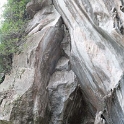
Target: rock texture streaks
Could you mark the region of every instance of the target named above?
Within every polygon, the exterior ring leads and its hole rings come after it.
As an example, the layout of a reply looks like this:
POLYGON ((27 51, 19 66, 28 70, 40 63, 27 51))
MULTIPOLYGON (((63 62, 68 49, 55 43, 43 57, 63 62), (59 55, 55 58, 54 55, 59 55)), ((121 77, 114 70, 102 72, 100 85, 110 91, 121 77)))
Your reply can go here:
POLYGON ((4 80, 0 85, 0 117, 1 123, 7 122, 5 123, 20 124, 124 124, 124 71, 124 18, 123 7, 124 1, 120 0, 46 0, 40 1, 38 0, 33 0, 27 4, 27 11, 32 18, 26 27, 27 39, 22 46, 22 52, 19 54, 15 54, 13 58, 13 67, 10 75, 6 75, 4 80))

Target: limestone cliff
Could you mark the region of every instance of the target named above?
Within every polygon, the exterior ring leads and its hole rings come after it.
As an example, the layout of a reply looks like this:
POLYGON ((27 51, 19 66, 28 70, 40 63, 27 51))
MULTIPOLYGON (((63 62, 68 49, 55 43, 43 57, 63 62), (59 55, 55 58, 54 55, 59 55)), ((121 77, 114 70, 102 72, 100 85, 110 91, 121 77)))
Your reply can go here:
POLYGON ((0 124, 78 124, 124 124, 124 46, 124 7, 123 9, 124 1, 122 0, 50 0, 33 0, 27 4, 27 11, 32 18, 28 24, 26 30, 27 36, 25 42, 20 46, 22 50, 20 54, 15 54, 13 58, 13 65, 11 73, 5 76, 4 82, 0 84, 0 124))

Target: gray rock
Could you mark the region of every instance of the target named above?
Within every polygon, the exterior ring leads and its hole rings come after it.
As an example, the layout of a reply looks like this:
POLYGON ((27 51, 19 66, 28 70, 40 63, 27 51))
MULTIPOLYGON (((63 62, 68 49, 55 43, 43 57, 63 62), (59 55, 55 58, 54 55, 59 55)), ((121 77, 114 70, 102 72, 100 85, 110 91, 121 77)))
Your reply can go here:
MULTIPOLYGON (((69 1, 67 0, 63 1, 57 0, 53 0, 54 4, 59 13, 61 14, 65 24, 68 27, 71 39, 71 52, 69 57, 72 69, 78 77, 82 87, 82 90, 88 100, 87 101, 89 107, 91 102, 92 106, 93 105, 96 110, 94 110, 93 115, 98 111, 104 111, 104 115, 107 124, 124 124, 123 116, 124 117, 124 101, 122 98, 124 97, 123 93, 124 90, 121 84, 121 90, 118 92, 116 87, 123 78, 124 68, 124 39, 122 34, 117 32, 113 27, 113 25, 118 19, 118 23, 124 23, 124 18, 123 13, 120 9, 120 5, 123 4, 121 0, 115 1, 117 0, 111 0, 107 1, 103 0, 96 1, 92 0, 87 0, 77 1, 73 0, 69 1), (111 14, 111 8, 114 7, 117 9, 118 17, 113 19, 111 14), (111 94, 111 97, 109 97, 105 101, 104 96, 111 94), (114 88, 114 93, 110 94, 113 90, 114 88)), ((93 108, 88 107, 91 111, 93 108)), ((121 29, 118 27, 119 31, 121 29)))
POLYGON ((102 117, 103 112, 101 110, 100 112, 96 114, 95 120, 94 124, 105 124, 105 121, 102 117))
POLYGON ((38 12, 36 14, 32 20, 28 23, 28 25, 26 29, 26 33, 29 33, 29 37, 30 36, 35 33, 41 30, 46 26, 48 26, 46 25, 50 26, 54 25, 55 20, 57 24, 58 19, 59 21, 60 15, 55 9, 53 5, 48 5, 50 6, 47 6, 43 8, 38 12))
MULTIPOLYGON (((4 81, 0 86, 0 93, 5 94, 3 93, 7 93, 7 96, 3 98, 4 95, 0 95, 0 100, 2 100, 0 106, 0 120, 10 121, 14 124, 37 124, 44 123, 42 124, 48 123, 49 118, 49 114, 45 113, 48 111, 48 93, 46 89, 47 83, 49 81, 50 75, 54 72, 55 68, 55 66, 57 63, 61 55, 61 50, 60 46, 63 39, 64 31, 62 27, 62 23, 60 15, 57 12, 53 6, 52 10, 54 14, 54 19, 51 20, 52 16, 50 18, 48 15, 44 15, 47 20, 51 19, 50 20, 50 22, 39 31, 40 30, 34 31, 36 32, 31 34, 33 35, 28 36, 27 39, 22 47, 22 52, 19 54, 15 54, 13 58, 13 67, 10 75, 6 75, 6 77, 4 81)), ((39 18, 37 14, 34 18, 39 18)), ((31 31, 34 28, 30 27, 31 31)))
POLYGON ((27 12, 31 15, 32 19, 27 26, 26 33, 28 33, 27 39, 25 43, 22 47, 22 52, 19 54, 15 54, 13 58, 13 67, 10 75, 6 75, 4 82, 0 86, 0 120, 4 120, 16 124, 68 124, 105 124, 124 124, 124 57, 124 41, 123 30, 124 16, 120 8, 123 4, 122 0, 73 0, 42 0, 42 2, 38 0, 32 0, 27 6, 27 12), (116 8, 117 12, 116 14, 112 13, 111 8, 116 8), (113 28, 115 24, 117 29, 113 28), (78 87, 77 83, 81 83, 78 87), (63 55, 67 58, 62 58, 63 55), (102 111, 102 114, 98 113, 102 111), (71 65, 71 68, 68 66, 71 65))
POLYGON ((69 58, 70 57, 71 49, 71 41, 70 36, 68 31, 66 29, 65 34, 65 36, 61 44, 61 46, 64 52, 64 55, 68 57, 69 58))
POLYGON ((69 70, 70 68, 69 61, 70 60, 65 57, 64 57, 60 58, 60 59, 57 64, 56 69, 57 70, 61 71, 64 70, 69 70))
POLYGON ((64 71, 64 70, 62 71, 57 71, 51 76, 49 84, 47 87, 47 89, 49 93, 49 106, 51 115, 50 118, 49 124, 63 124, 67 123, 72 124, 81 124, 94 122, 93 118, 91 114, 88 110, 87 106, 84 100, 83 95, 81 91, 80 86, 78 80, 76 76, 72 70, 68 71, 64 71), (88 116, 84 116, 88 114, 86 113, 89 113, 88 116))
POLYGON ((48 84, 47 88, 49 92, 50 108, 52 115, 51 114, 51 119, 49 123, 50 124, 61 124, 65 123, 63 122, 68 120, 65 120, 64 119, 64 115, 66 114, 68 114, 64 112, 68 109, 67 106, 69 101, 72 101, 72 105, 74 100, 74 94, 73 94, 75 91, 77 87, 77 83, 78 83, 76 79, 76 77, 73 71, 58 71, 54 73, 50 79, 49 86, 48 84), (72 93, 73 95, 71 95, 72 93))
POLYGON ((42 7, 52 4, 51 0, 31 0, 26 6, 26 10, 28 14, 29 14, 32 19, 36 13, 40 10, 41 10, 42 7))

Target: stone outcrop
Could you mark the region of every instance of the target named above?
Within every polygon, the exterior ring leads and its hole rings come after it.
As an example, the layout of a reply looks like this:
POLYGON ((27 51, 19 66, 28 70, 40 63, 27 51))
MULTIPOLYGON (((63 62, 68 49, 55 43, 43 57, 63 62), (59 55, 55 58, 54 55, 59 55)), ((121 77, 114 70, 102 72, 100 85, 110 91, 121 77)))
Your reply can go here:
MULTIPOLYGON (((64 120, 64 116, 64 111, 66 111, 68 102, 69 102, 69 98, 71 100, 75 99, 73 95, 72 97, 71 94, 73 94, 76 89, 77 85, 77 84, 74 73, 71 71, 67 72, 69 71, 58 71, 54 73, 50 79, 50 81, 48 87, 47 87, 49 92, 49 96, 51 112, 51 117, 50 124, 63 124, 64 121, 66 122, 68 120, 64 120)), ((72 104, 74 104, 73 102, 72 104)))
POLYGON ((123 101, 124 93, 124 24, 124 15, 123 10, 124 0, 49 0, 33 0, 27 4, 27 11, 32 18, 26 27, 27 38, 21 47, 22 49, 21 53, 13 55, 13 67, 11 73, 5 76, 4 80, 0 85, 0 123, 25 124, 124 124, 124 99, 123 101))
POLYGON ((9 121, 9 120, 13 122, 13 124, 31 124, 35 123, 37 124, 44 123, 48 123, 49 118, 48 103, 48 93, 46 89, 47 86, 50 78, 50 75, 54 72, 56 63, 57 63, 61 55, 61 52, 60 45, 64 35, 64 30, 62 24, 62 20, 60 15, 55 9, 53 5, 50 5, 46 7, 52 11, 53 12, 46 15, 45 15, 41 12, 43 11, 47 13, 47 9, 45 8, 38 12, 30 22, 29 24, 29 28, 31 28, 27 37, 27 41, 23 44, 21 53, 19 54, 14 55, 13 62, 13 67, 12 71, 10 75, 6 75, 4 82, 0 85, 0 96, 1 100, 0 109, 0 120, 5 120, 9 121), (40 25, 44 25, 42 30, 36 27, 38 26, 42 26, 40 25), (50 20, 50 21, 46 23, 46 20, 50 20), (35 19, 39 19, 40 20, 35 20, 35 19))
MULTIPOLYGON (((124 123, 123 116, 124 118, 123 105, 123 87, 122 89, 123 81, 124 56, 123 58, 124 51, 123 34, 121 31, 121 27, 123 30, 124 13, 119 9, 123 2, 114 0, 109 1, 101 0, 97 1, 91 0, 84 1, 86 0, 78 1, 73 0, 69 1, 65 0, 65 1, 54 0, 54 4, 61 15, 65 23, 69 30, 71 39, 71 50, 70 61, 72 69, 78 77, 80 82, 88 104, 92 104, 95 109, 95 113, 103 110, 103 115, 105 119, 106 123, 122 124, 124 123), (116 17, 112 18, 113 14, 111 10, 116 7, 116 17), (115 25, 117 26, 112 26, 115 25)), ((91 114, 95 115, 94 113, 91 114)))

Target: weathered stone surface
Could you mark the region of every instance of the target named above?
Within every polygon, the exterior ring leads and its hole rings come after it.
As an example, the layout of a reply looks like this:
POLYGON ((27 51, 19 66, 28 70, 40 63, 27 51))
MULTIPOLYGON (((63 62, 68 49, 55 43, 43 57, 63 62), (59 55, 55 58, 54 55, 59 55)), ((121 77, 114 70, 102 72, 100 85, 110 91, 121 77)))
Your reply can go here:
POLYGON ((72 64, 72 68, 81 83, 83 91, 87 100, 87 103, 91 103, 97 110, 93 112, 101 111, 105 112, 103 114, 106 120, 106 123, 123 124, 124 122, 123 118, 124 116, 124 100, 122 100, 123 96, 123 91, 124 89, 118 90, 118 85, 120 85, 120 79, 121 81, 123 76, 124 70, 124 42, 123 29, 124 15, 120 8, 123 4, 121 0, 108 0, 110 1, 102 0, 97 1, 91 0, 70 0, 72 1, 64 0, 54 0, 54 4, 56 8, 62 16, 63 20, 67 27, 68 27, 71 39, 71 46, 70 63, 72 64), (117 12, 116 13, 112 12, 112 8, 116 8, 117 12))
POLYGON ((52 4, 51 0, 31 0, 26 6, 26 10, 28 14, 29 14, 32 19, 33 17, 38 11, 42 9, 43 6, 50 5, 52 4))
POLYGON ((65 35, 63 40, 61 44, 61 46, 64 52, 64 55, 69 58, 70 57, 71 49, 71 41, 70 36, 68 30, 65 29, 65 35))
POLYGON ((51 26, 55 25, 60 18, 60 14, 56 11, 53 5, 49 5, 51 6, 47 6, 38 12, 37 13, 34 17, 29 23, 26 29, 26 32, 29 33, 29 37, 30 36, 35 33, 43 29, 44 27, 51 26))
POLYGON ((67 124, 65 123, 73 124, 90 123, 91 121, 91 117, 88 121, 87 119, 88 115, 87 117, 84 115, 88 113, 87 108, 85 101, 83 101, 83 96, 81 92, 81 90, 78 84, 79 83, 76 77, 76 76, 72 70, 68 71, 62 70, 64 71, 57 71, 51 76, 49 84, 47 87, 48 93, 49 91, 49 101, 50 115, 50 119, 51 117, 49 124, 67 124), (85 107, 85 111, 84 109, 85 107))
POLYGON ((56 68, 56 70, 62 71, 63 70, 69 70, 70 68, 69 59, 65 58, 67 57, 62 57, 58 62, 56 68))
POLYGON ((94 124, 105 124, 105 121, 102 117, 103 112, 101 110, 100 112, 96 114, 95 120, 94 124))
MULTIPOLYGON (((27 40, 22 48, 22 52, 19 54, 14 55, 13 62, 13 67, 12 71, 10 75, 6 75, 6 77, 4 81, 0 86, 0 98, 1 102, 0 107, 0 120, 5 120, 9 121, 11 120, 13 124, 39 124, 44 123, 42 124, 48 123, 49 118, 49 114, 47 106, 48 106, 48 97, 46 87, 48 83, 51 74, 54 72, 57 62, 61 55, 61 51, 60 46, 62 39, 63 41, 63 36, 64 32, 62 26, 61 28, 62 23, 60 15, 56 12, 54 7, 52 6, 47 7, 54 12, 56 16, 51 21, 49 14, 45 15, 45 19, 50 20, 50 21, 47 26, 43 26, 45 27, 39 31, 39 30, 36 31, 31 35, 27 37, 27 40)), ((43 18, 42 21, 44 20, 43 18)))
POLYGON ((76 78, 73 72, 71 70, 70 72, 64 71, 57 71, 59 72, 55 72, 50 79, 50 81, 48 87, 47 86, 49 93, 50 104, 51 110, 51 119, 50 124, 62 124, 63 122, 64 110, 65 112, 66 106, 67 104, 69 99, 72 99, 73 101, 73 96, 72 98, 70 97, 71 95, 75 90, 77 86, 77 83, 75 78, 76 78))
POLYGON ((27 6, 27 11, 33 18, 28 25, 26 31, 28 33, 27 40, 24 45, 20 54, 14 55, 13 62, 13 68, 11 74, 6 76, 4 82, 1 83, 0 88, 0 120, 16 124, 94 124, 124 124, 124 71, 124 16, 123 9, 124 1, 120 0, 43 0, 32 0, 27 6), (76 84, 80 82, 80 86, 76 84))

